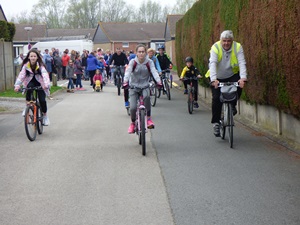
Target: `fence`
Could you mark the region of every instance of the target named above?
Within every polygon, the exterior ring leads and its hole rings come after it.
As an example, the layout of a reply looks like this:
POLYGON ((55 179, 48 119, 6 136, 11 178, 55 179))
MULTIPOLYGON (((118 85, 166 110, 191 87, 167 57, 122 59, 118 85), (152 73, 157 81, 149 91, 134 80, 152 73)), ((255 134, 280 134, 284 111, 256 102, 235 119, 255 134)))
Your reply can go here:
POLYGON ((15 78, 15 71, 13 59, 13 47, 12 42, 5 42, 2 40, 0 40, 0 91, 4 91, 13 87, 15 78))

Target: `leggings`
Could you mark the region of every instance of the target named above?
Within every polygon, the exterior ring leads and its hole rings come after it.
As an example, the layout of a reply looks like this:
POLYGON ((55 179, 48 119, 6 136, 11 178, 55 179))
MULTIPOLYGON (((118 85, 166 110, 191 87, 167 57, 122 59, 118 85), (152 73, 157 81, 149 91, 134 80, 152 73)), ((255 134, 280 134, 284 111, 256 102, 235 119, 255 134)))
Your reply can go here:
POLYGON ((147 110, 147 116, 150 117, 151 115, 151 111, 150 96, 150 92, 149 88, 147 88, 140 91, 141 90, 134 89, 130 89, 129 93, 130 97, 130 105, 131 121, 134 122, 135 122, 136 118, 137 105, 137 101, 142 91, 143 98, 144 96, 144 103, 147 110))
MULTIPOLYGON (((47 112, 47 110, 46 95, 44 91, 37 91, 38 98, 40 103, 41 109, 42 112, 45 113, 47 112)), ((28 83, 27 88, 37 87, 42 85, 35 79, 35 77, 28 83)), ((26 93, 26 101, 30 101, 31 93, 34 91, 32 90, 28 90, 26 93)))

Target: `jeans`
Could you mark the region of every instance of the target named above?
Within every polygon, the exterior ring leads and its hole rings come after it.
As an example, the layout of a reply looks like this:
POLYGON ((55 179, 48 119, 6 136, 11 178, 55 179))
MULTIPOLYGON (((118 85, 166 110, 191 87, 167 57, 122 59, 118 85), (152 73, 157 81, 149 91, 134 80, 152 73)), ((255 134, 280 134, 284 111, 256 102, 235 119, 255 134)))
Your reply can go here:
POLYGON ((74 89, 73 78, 69 78, 69 82, 67 88, 70 89, 74 89))
POLYGON ((82 82, 81 84, 82 76, 81 74, 77 74, 76 85, 76 87, 80 86, 78 87, 82 88, 82 82))

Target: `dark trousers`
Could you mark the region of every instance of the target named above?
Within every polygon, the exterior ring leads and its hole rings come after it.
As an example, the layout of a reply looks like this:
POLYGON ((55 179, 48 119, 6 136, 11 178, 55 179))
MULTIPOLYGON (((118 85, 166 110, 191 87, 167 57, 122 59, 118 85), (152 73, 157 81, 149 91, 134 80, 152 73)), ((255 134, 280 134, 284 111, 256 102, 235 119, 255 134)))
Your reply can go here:
POLYGON ((91 87, 93 84, 93 78, 96 72, 96 70, 87 71, 89 72, 90 82, 91 87))
MULTIPOLYGON (((47 112, 47 110, 46 95, 44 91, 37 91, 38 98, 40 103, 41 109, 42 112, 45 113, 47 112)), ((27 88, 37 87, 42 85, 34 78, 28 83, 27 88)), ((33 90, 28 90, 26 93, 26 101, 30 101, 31 100, 30 96, 31 98, 31 92, 32 94, 33 90)))
MULTIPOLYGON (((192 80, 194 89, 194 100, 197 101, 198 101, 198 81, 196 80, 192 80)), ((191 84, 190 83, 190 82, 189 80, 185 80, 184 82, 184 86, 186 90, 187 89, 187 85, 191 84)))
POLYGON ((82 88, 82 84, 81 79, 82 81, 82 75, 80 74, 75 75, 77 76, 76 81, 76 87, 80 86, 78 87, 82 88))
MULTIPOLYGON (((212 116, 211 123, 219 123, 221 118, 222 104, 222 103, 220 100, 220 88, 217 88, 211 87, 212 93, 212 116)), ((217 79, 221 82, 236 82, 240 79, 239 72, 231 77, 226 79, 217 79)), ((239 98, 242 92, 242 90, 239 86, 237 89, 238 97, 239 98)), ((233 102, 234 107, 237 103, 237 100, 233 102)))
POLYGON ((124 89, 124 101, 127 102, 128 102, 129 98, 129 89, 124 89))
POLYGON ((66 77, 66 66, 62 66, 62 78, 65 79, 66 77))

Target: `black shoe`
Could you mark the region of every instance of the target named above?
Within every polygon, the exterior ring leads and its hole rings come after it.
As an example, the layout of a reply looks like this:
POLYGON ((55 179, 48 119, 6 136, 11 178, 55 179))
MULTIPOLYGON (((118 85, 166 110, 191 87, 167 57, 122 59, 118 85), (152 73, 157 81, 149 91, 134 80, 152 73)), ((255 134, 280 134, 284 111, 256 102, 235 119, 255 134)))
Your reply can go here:
POLYGON ((220 137, 220 124, 219 123, 215 123, 213 127, 214 133, 214 134, 216 137, 220 137))
POLYGON ((232 106, 233 117, 234 116, 238 113, 237 112, 236 106, 232 106))

